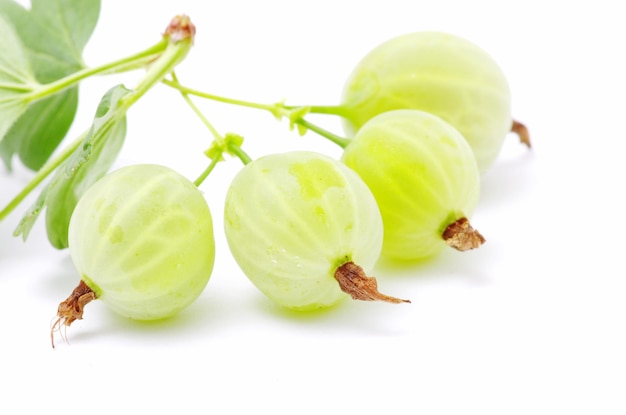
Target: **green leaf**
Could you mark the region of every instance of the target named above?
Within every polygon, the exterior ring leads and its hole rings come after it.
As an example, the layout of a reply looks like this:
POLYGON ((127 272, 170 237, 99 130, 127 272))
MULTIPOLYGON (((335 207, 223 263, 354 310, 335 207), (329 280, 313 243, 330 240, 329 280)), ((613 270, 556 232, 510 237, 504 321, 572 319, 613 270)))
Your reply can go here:
POLYGON ((43 83, 51 82, 85 67, 82 57, 83 49, 91 36, 99 18, 100 8, 100 0, 32 0, 30 10, 26 9, 18 4, 13 0, 0 0, 0 14, 4 14, 12 22, 29 53, 29 57, 38 80, 43 83))
MULTIPOLYGON (((100 0, 32 0, 30 11, 11 0, 0 0, 0 14, 5 15, 13 24, 25 48, 36 78, 40 83, 49 83, 69 75, 85 67, 82 57, 82 52, 96 25, 100 10, 100 0)), ((76 111, 77 87, 60 93, 56 96, 39 101, 36 105, 31 105, 23 116, 24 120, 13 125, 6 138, 10 142, 0 144, 0 155, 10 169, 11 158, 17 154, 25 165, 33 170, 38 170, 48 159, 67 133, 74 119, 76 111)))
POLYGON ((33 86, 38 85, 30 65, 24 48, 13 26, 0 14, 0 44, 2 48, 0 55, 0 143, 7 132, 21 115, 26 111, 28 103, 24 97, 25 93, 29 92, 33 86))
POLYGON ((0 156, 9 167, 12 154, 18 153, 24 165, 33 170, 38 170, 46 162, 65 136, 71 126, 78 104, 78 88, 74 88, 33 103, 28 109, 17 121, 9 131, 0 145, 0 156))
POLYGON ((26 213, 18 225, 14 233, 15 236, 21 235, 26 239, 40 212, 46 207, 46 226, 49 239, 52 245, 59 249, 68 247, 67 234, 71 215, 79 199, 89 187, 105 174, 110 168, 122 147, 126 132, 126 107, 120 105, 120 100, 132 92, 123 86, 119 85, 109 90, 102 99, 98 108, 92 125, 86 134, 81 144, 63 164, 56 170, 54 175, 37 200, 26 213))

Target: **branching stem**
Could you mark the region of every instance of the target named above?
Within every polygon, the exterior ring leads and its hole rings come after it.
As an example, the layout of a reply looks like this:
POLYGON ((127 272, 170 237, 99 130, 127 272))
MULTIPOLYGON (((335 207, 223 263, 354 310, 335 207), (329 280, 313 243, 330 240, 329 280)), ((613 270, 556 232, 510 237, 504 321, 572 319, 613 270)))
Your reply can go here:
POLYGON ((218 102, 245 107, 264 110, 274 113, 275 111, 275 105, 270 105, 235 99, 212 94, 188 87, 181 84, 174 80, 170 80, 164 79, 162 82, 166 85, 171 87, 185 94, 207 99, 218 102))
MULTIPOLYGON (((192 110, 200 119, 203 123, 209 130, 214 140, 218 142, 218 144, 223 145, 224 143, 224 139, 222 136, 212 124, 205 116, 195 104, 189 96, 189 92, 184 91, 180 90, 181 95, 185 101, 192 110)), ((178 83, 178 79, 174 71, 169 75, 171 75, 173 82, 178 83)), ((164 79, 163 81, 164 83, 169 82, 164 79)))
POLYGON ((25 101, 30 102, 35 101, 62 91, 77 84, 83 80, 92 76, 119 73, 125 72, 141 68, 158 58, 168 46, 168 39, 163 38, 161 41, 149 48, 139 53, 108 63, 95 67, 82 69, 56 81, 42 85, 25 96, 25 101))
MULTIPOLYGON (((168 30, 173 27, 175 31, 168 36, 164 36, 161 42, 155 46, 135 56, 142 57, 136 61, 151 57, 156 59, 148 69, 146 75, 137 86, 132 93, 120 100, 120 107, 116 116, 107 121, 109 125, 114 124, 120 117, 124 116, 129 108, 136 102, 151 88, 172 71, 177 64, 184 59, 193 44, 193 31, 189 31, 189 37, 178 37, 174 40, 174 35, 181 36, 187 33, 184 26, 174 26, 175 23, 187 23, 190 27, 194 27, 189 21, 177 16, 170 24, 168 30)), ((85 132, 57 156, 41 168, 30 182, 22 190, 0 213, 0 220, 7 216, 27 195, 76 150, 85 137, 85 132)), ((80 75, 74 75, 47 85, 47 93, 40 96, 39 98, 59 91, 89 76, 94 74, 93 70, 87 70, 80 75), (85 75, 89 71, 90 75, 85 75)), ((119 67, 131 65, 132 59, 128 58, 120 60, 119 67)), ((115 65, 111 64, 102 66, 111 71, 115 65)), ((108 126, 101 126, 102 131, 108 126)))
POLYGON ((285 117, 289 119, 292 124, 296 124, 312 131, 338 145, 343 148, 347 146, 350 140, 332 133, 304 119, 304 115, 310 112, 332 114, 340 115, 342 107, 325 106, 305 107, 286 106, 281 103, 269 104, 265 104, 231 98, 205 92, 182 85, 176 79, 171 80, 163 80, 164 84, 177 90, 186 95, 193 95, 201 98, 232 105, 261 110, 268 111, 278 119, 285 117))
MULTIPOLYGON (((180 89, 181 96, 193 111, 201 120, 208 129, 213 137, 213 142, 211 148, 216 150, 210 156, 211 162, 207 167, 194 182, 198 188, 210 174, 221 159, 222 155, 225 151, 238 157, 244 165, 249 163, 251 159, 243 150, 240 146, 222 136, 213 125, 194 103, 189 96, 189 92, 180 89)), ((171 76, 174 83, 178 84, 177 74, 172 70, 171 76)), ((170 82, 164 79, 163 82, 170 82)))

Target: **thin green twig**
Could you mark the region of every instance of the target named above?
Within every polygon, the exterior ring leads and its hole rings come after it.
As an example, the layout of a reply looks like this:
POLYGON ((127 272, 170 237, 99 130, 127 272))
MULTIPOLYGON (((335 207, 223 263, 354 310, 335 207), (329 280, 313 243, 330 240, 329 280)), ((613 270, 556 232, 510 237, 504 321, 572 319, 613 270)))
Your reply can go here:
POLYGON ((334 114, 330 109, 341 110, 341 107, 322 106, 310 107, 302 107, 286 106, 281 103, 273 104, 266 104, 249 101, 230 98, 209 93, 185 86, 181 84, 175 78, 172 80, 164 80, 163 83, 179 91, 185 96, 192 95, 218 102, 255 109, 258 109, 270 112, 277 118, 286 117, 293 123, 297 124, 310 130, 338 145, 344 149, 350 141, 350 139, 339 136, 316 125, 306 120, 301 115, 295 116, 293 115, 300 111, 304 114, 311 112, 310 108, 315 108, 317 113, 321 113, 334 114), (301 110, 306 109, 306 111, 301 110))

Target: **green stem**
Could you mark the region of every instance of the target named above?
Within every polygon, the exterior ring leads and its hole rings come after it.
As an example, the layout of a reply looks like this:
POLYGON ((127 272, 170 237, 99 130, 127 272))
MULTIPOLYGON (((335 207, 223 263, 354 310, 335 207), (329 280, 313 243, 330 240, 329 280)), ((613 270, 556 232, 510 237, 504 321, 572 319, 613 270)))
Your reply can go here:
POLYGON ((230 153, 231 153, 238 157, 243 164, 245 165, 249 164, 252 160, 252 158, 239 146, 229 142, 227 146, 230 153))
POLYGON ((0 221, 10 214, 28 195, 33 190, 48 176, 68 158, 80 145, 86 135, 86 131, 76 139, 68 146, 62 150, 59 154, 49 161, 40 169, 37 172, 31 180, 9 203, 0 213, 0 221))
POLYGON ((91 76, 116 73, 124 72, 136 69, 142 67, 158 58, 166 49, 169 43, 168 39, 164 37, 162 40, 153 46, 139 53, 96 67, 82 69, 56 81, 42 85, 25 96, 25 100, 29 102, 41 99, 61 91, 70 87, 91 76))
MULTIPOLYGON (((212 155, 210 164, 193 183, 199 187, 212 171, 217 164, 222 159, 222 155, 225 150, 239 158, 245 164, 251 163, 251 158, 244 152, 239 145, 225 139, 209 121, 191 99, 189 96, 191 90, 183 88, 178 90, 186 102, 203 123, 210 131, 213 137, 214 143, 214 148, 218 148, 219 152, 212 155)), ((165 79, 161 82, 165 84, 176 85, 180 85, 176 74, 173 70, 171 74, 172 81, 165 79)))
POLYGON ((219 157, 216 157, 211 159, 211 163, 209 165, 193 183, 198 188, 209 175, 213 170, 215 166, 216 166, 220 159, 219 157))
MULTIPOLYGON (((214 126, 209 121, 195 104, 190 98, 188 92, 180 91, 183 98, 193 111, 199 117, 203 123, 209 130, 214 138, 219 144, 223 144, 224 140, 223 138, 214 126)), ((174 71, 171 75, 174 82, 178 83, 178 79, 174 71)), ((163 80, 164 83, 169 81, 163 80)))
POLYGON ((126 110, 131 106, 142 96, 156 84, 161 82, 165 77, 172 72, 175 66, 185 58, 193 44, 193 38, 187 38, 180 41, 171 41, 167 38, 163 38, 167 41, 167 48, 163 51, 161 55, 148 69, 146 75, 134 90, 132 94, 125 98, 122 105, 126 110))
POLYGON ((167 80, 163 80, 164 84, 178 90, 180 92, 188 95, 192 95, 218 102, 245 107, 264 110, 272 112, 275 112, 275 105, 262 104, 249 101, 239 100, 208 93, 184 86, 176 81, 167 80))
MULTIPOLYGON (((216 154, 212 159, 211 157, 211 163, 207 167, 193 183, 198 188, 210 174, 214 169, 217 164, 221 159, 221 155, 216 154)), ((252 160, 243 149, 239 146, 232 143, 227 144, 228 151, 238 157, 243 163, 245 165, 251 162, 252 160)))
MULTIPOLYGON (((343 117, 347 115, 348 111, 346 107, 341 105, 329 105, 325 106, 317 105, 307 106, 309 109, 309 113, 316 114, 334 115, 343 117)), ((302 106, 286 106, 285 109, 296 109, 302 106)))
MULTIPOLYGON (((224 139, 190 98, 186 92, 180 91, 183 98, 190 107, 203 123, 210 131, 215 141, 219 142, 219 147, 223 146, 224 139)), ((201 174, 194 182, 195 187, 199 187, 210 174, 221 159, 222 153, 211 158, 211 162, 201 174)), ((176 73, 172 70, 171 75, 173 80, 178 83, 176 73)), ((168 82, 164 78, 163 82, 168 82)))
POLYGON ((316 125, 312 123, 307 121, 303 118, 297 118, 294 122, 312 131, 338 145, 342 148, 344 148, 349 144, 351 140, 347 138, 339 136, 316 125))
MULTIPOLYGON (((178 90, 185 96, 192 95, 211 100, 223 103, 268 111, 278 118, 285 116, 289 117, 291 111, 299 109, 303 107, 285 106, 281 104, 264 104, 225 97, 201 91, 181 85, 176 79, 173 80, 163 80, 164 84, 178 90)), ((339 136, 321 128, 301 117, 291 120, 295 123, 313 131, 343 148, 345 148, 350 141, 349 139, 339 136)), ((338 115, 344 111, 343 107, 339 106, 316 106, 312 107, 306 107, 309 113, 313 112, 338 115)))
MULTIPOLYGON (((180 37, 175 36, 174 34, 170 36, 164 35, 165 49, 159 57, 153 63, 148 69, 145 76, 133 92, 120 100, 120 106, 115 116, 108 119, 105 124, 100 127, 100 131, 104 131, 118 121, 121 117, 125 115, 128 109, 136 102, 153 86, 161 81, 166 75, 170 73, 177 64, 184 59, 193 44, 193 31, 190 35, 185 32, 186 26, 182 26, 180 37)), ((35 177, 0 213, 0 221, 8 215, 33 189, 75 151, 83 140, 85 136, 83 135, 76 140, 60 154, 47 164, 37 173, 35 177)), ((174 30, 178 30, 178 26, 174 26, 174 30)))

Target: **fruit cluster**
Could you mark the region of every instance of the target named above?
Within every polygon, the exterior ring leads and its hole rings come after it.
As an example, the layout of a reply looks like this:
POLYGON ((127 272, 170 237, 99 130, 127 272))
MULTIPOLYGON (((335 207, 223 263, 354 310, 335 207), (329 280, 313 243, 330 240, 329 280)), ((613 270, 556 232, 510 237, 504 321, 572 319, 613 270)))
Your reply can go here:
MULTIPOLYGON (((480 174, 493 163, 507 133, 524 128, 510 117, 510 90, 503 73, 487 53, 465 39, 438 32, 416 32, 387 41, 373 50, 357 66, 346 84, 342 103, 335 112, 343 117, 347 138, 341 160, 307 150, 266 155, 247 162, 230 184, 224 208, 224 229, 231 253, 243 272, 258 289, 277 304, 297 311, 329 307, 349 297, 359 300, 380 300, 394 303, 409 302, 379 293, 375 279, 367 276, 381 255, 404 260, 430 258, 448 246, 463 251, 479 247, 486 239, 468 223, 480 195, 480 174)), ((69 245, 74 263, 84 278, 74 294, 60 306, 58 324, 69 324, 81 315, 85 300, 100 298, 123 316, 139 319, 163 318, 174 314, 198 298, 210 278, 215 252, 211 214, 197 187, 167 167, 151 165, 136 165, 120 169, 102 178, 82 196, 70 220, 69 245)))
MULTIPOLYGON (((163 319, 179 312, 199 297, 210 279, 216 254, 212 214, 199 186, 226 152, 239 158, 245 165, 231 181, 225 200, 223 229, 235 262, 258 289, 281 307, 304 311, 332 306, 347 298, 395 303, 410 302, 378 292, 377 280, 369 275, 381 255, 396 260, 420 260, 432 257, 448 247, 462 251, 478 248, 486 240, 469 222, 479 198, 481 175, 496 159, 506 135, 513 131, 529 146, 527 129, 511 117, 511 95, 504 73, 486 52, 463 38, 440 32, 417 32, 393 38, 375 48, 358 63, 346 82, 340 105, 291 107, 282 103, 266 106, 207 94, 181 85, 173 68, 184 59, 193 43, 195 28, 187 16, 175 16, 158 44, 136 55, 94 69, 83 68, 48 83, 38 83, 20 41, 39 41, 31 36, 22 39, 5 18, 0 18, 0 30, 13 40, 12 60, 24 69, 23 79, 13 77, 0 63, 0 91, 7 96, 3 114, 13 117, 2 124, 0 154, 10 159, 13 153, 4 153, 26 122, 55 102, 41 101, 41 107, 29 105, 48 96, 63 99, 63 92, 90 75, 148 67, 145 77, 136 88, 114 87, 103 97, 91 128, 64 151, 44 165, 50 154, 18 153, 38 172, 32 183, 0 214, 0 219, 47 175, 57 171, 32 208, 27 212, 15 233, 25 237, 40 211, 46 206, 48 238, 56 248, 68 248, 82 280, 60 307, 51 333, 82 318, 85 305, 98 298, 124 317, 141 320, 163 319), (124 143, 126 110, 157 83, 177 89, 210 129, 215 141, 206 153, 212 162, 194 183, 167 166, 137 163, 106 174, 124 143), (188 97, 192 95, 267 110, 279 118, 286 116, 302 130, 311 130, 343 147, 343 154, 337 159, 313 151, 294 151, 251 158, 242 149, 243 140, 235 134, 220 136, 188 97), (345 137, 323 130, 304 119, 314 112, 342 117, 345 137)), ((80 6, 93 11, 97 3, 92 0, 80 6)))

